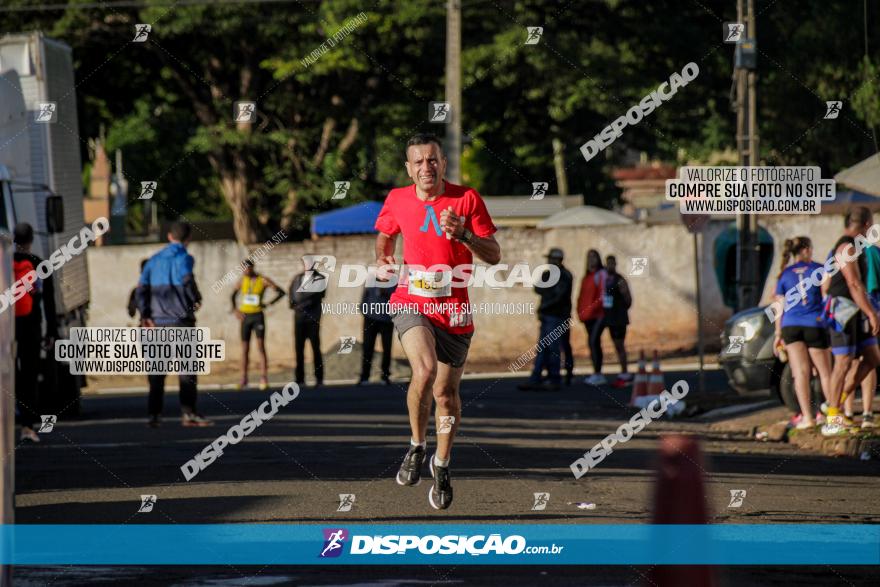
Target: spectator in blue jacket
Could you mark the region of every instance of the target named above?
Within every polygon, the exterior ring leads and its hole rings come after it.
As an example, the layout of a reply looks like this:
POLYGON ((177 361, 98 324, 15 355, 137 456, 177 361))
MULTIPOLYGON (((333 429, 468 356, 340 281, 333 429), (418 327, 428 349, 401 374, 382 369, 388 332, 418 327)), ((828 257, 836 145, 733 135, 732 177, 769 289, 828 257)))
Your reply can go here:
POLYGON ((364 317, 363 332, 363 350, 361 374, 357 385, 365 384, 369 379, 372 364, 376 339, 380 336, 382 343, 382 358, 381 367, 382 379, 386 385, 391 385, 390 376, 391 350, 393 335, 393 324, 388 311, 388 305, 395 287, 383 287, 367 285, 364 290, 361 307, 361 312, 364 317))
MULTIPOLYGON (((195 312, 199 307, 202 299, 193 275, 194 259, 187 251, 186 247, 191 237, 192 226, 184 222, 174 222, 167 235, 170 244, 151 257, 143 268, 137 289, 136 297, 142 327, 195 327, 195 312)), ((182 426, 209 426, 213 423, 196 412, 197 386, 197 377, 193 375, 179 374, 182 426)), ((150 387, 148 405, 150 427, 159 427, 163 407, 165 374, 148 376, 150 387)))

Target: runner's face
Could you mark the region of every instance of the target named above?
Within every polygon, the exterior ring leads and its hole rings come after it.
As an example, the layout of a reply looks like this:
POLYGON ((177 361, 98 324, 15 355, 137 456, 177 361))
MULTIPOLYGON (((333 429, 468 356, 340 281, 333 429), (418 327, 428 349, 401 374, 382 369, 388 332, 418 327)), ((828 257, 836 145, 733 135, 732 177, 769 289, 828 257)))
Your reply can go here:
POLYGON ((406 163, 408 174, 419 189, 425 192, 430 192, 440 184, 444 177, 447 163, 446 159, 439 147, 434 142, 423 145, 414 145, 409 147, 407 153, 408 159, 406 163))

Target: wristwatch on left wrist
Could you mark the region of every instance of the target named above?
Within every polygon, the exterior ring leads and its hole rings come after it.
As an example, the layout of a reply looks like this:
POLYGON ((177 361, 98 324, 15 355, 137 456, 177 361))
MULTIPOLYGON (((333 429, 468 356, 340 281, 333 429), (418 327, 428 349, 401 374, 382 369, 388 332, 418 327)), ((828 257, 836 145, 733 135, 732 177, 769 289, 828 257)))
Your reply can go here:
POLYGON ((474 233, 471 231, 465 228, 462 233, 458 240, 465 244, 470 244, 474 237, 474 233))

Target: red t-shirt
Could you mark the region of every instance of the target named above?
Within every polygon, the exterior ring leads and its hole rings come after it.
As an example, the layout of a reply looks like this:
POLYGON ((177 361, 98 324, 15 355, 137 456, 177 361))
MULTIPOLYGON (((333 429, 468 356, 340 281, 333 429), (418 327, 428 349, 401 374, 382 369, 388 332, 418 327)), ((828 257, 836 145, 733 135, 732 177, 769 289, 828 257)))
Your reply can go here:
MULTIPOLYGON (((439 265, 453 268, 474 263, 472 253, 465 245, 453 239, 448 239, 440 226, 441 211, 451 207, 456 214, 464 217, 464 226, 478 237, 485 238, 495 233, 496 229, 482 199, 475 189, 446 182, 444 193, 431 202, 422 201, 417 197, 415 185, 391 189, 374 226, 377 230, 388 235, 402 234, 404 265, 417 267, 410 285, 410 274, 406 267, 401 273, 398 285, 390 300, 391 305, 399 304, 417 310, 434 324, 453 334, 473 333, 472 317, 468 312, 468 293, 466 287, 439 288, 434 291, 420 289, 421 279, 423 270, 439 265), (428 297, 413 292, 426 292, 433 295, 447 291, 451 294, 428 297)), ((464 281, 454 274, 452 283, 464 281)), ((469 275, 471 271, 460 271, 458 275, 469 275)), ((431 271, 446 271, 445 267, 431 271)))

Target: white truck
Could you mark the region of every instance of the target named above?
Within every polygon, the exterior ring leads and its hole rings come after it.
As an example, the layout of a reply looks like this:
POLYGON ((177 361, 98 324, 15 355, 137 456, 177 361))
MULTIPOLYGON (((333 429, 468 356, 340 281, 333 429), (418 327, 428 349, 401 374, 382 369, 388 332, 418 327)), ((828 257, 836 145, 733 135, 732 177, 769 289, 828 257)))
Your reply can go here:
MULTIPOLYGON (((26 33, 0 37, 0 197, 0 230, 10 232, 18 221, 33 225, 35 236, 32 252, 44 259, 71 239, 84 226, 82 169, 80 151, 72 54, 71 48, 40 33, 26 33)), ((70 327, 85 326, 89 301, 89 286, 86 255, 78 255, 53 274, 60 337, 66 337, 70 327)), ((55 414, 78 414, 80 378, 71 375, 66 365, 47 358, 41 383, 44 406, 55 414)))

